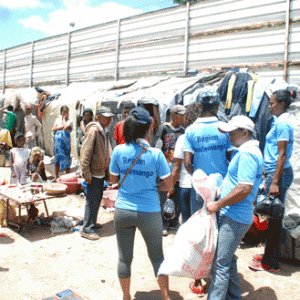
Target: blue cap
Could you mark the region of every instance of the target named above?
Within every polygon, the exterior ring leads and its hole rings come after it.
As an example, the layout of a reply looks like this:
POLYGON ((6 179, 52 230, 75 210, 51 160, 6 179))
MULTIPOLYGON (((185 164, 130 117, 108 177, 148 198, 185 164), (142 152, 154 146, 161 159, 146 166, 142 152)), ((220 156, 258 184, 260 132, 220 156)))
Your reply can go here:
POLYGON ((129 115, 133 115, 139 124, 151 124, 152 120, 150 115, 148 111, 145 109, 139 106, 137 107, 136 107, 130 111, 129 115))
POLYGON ((200 92, 197 96, 196 101, 202 104, 215 105, 219 104, 219 95, 216 91, 212 90, 207 90, 200 92))

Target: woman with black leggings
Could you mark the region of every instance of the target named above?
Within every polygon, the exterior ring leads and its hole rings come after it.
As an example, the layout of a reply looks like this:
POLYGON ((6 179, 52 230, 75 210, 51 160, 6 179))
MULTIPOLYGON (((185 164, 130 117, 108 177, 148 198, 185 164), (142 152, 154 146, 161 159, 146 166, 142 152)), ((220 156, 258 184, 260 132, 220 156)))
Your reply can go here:
POLYGON ((111 184, 115 184, 122 181, 128 170, 146 146, 148 148, 139 158, 120 187, 115 209, 114 222, 118 246, 119 257, 118 264, 118 275, 123 294, 123 300, 131 300, 130 289, 131 265, 133 256, 134 238, 137 227, 139 229, 145 241, 147 248, 149 257, 153 266, 154 272, 161 290, 164 300, 170 300, 168 275, 163 275, 157 276, 158 270, 163 260, 162 237, 162 232, 163 228, 162 224, 161 211, 157 189, 156 179, 158 175, 163 181, 160 189, 168 191, 171 189, 171 179, 169 165, 160 149, 150 148, 146 138, 150 128, 151 120, 150 114, 144 108, 139 107, 132 109, 125 121, 123 135, 126 143, 115 147, 111 158, 110 171, 111 184))

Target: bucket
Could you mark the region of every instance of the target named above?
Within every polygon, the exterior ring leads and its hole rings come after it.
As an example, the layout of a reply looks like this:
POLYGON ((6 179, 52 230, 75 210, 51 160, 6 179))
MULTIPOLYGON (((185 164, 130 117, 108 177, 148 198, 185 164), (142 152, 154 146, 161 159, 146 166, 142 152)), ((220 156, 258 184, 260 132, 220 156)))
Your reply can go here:
POLYGON ((61 182, 65 183, 70 182, 74 182, 72 183, 78 182, 77 176, 75 172, 70 173, 66 174, 60 176, 59 179, 61 182))
POLYGON ((84 195, 86 198, 87 192, 87 184, 85 180, 81 182, 81 184, 83 188, 84 195))

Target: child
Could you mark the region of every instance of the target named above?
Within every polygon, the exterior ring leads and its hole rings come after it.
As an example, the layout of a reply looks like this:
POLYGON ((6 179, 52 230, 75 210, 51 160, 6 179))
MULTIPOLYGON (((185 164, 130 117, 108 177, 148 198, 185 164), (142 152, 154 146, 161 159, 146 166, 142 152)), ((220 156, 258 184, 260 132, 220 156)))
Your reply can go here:
POLYGON ((40 182, 47 181, 47 178, 45 170, 45 166, 43 160, 43 156, 42 149, 39 147, 33 147, 31 153, 31 157, 29 169, 29 174, 31 177, 31 181, 34 182, 40 182))
POLYGON ((11 149, 11 184, 15 184, 19 182, 19 183, 24 184, 26 183, 26 177, 28 176, 29 166, 30 150, 26 148, 24 148, 25 142, 25 137, 23 133, 17 133, 15 137, 15 141, 17 145, 17 148, 15 148, 11 149))
POLYGON ((0 142, 0 167, 9 167, 11 166, 10 161, 10 150, 9 152, 10 147, 4 142, 0 142))

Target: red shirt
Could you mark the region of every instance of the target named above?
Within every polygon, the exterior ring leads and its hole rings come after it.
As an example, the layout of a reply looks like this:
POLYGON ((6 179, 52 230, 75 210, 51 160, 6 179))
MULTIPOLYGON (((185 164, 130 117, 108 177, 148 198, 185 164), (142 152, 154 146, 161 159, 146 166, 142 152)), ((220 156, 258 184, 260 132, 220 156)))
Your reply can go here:
POLYGON ((123 121, 119 121, 116 126, 114 136, 115 140, 119 143, 117 144, 125 144, 125 141, 123 137, 123 129, 125 120, 121 120, 123 121))

